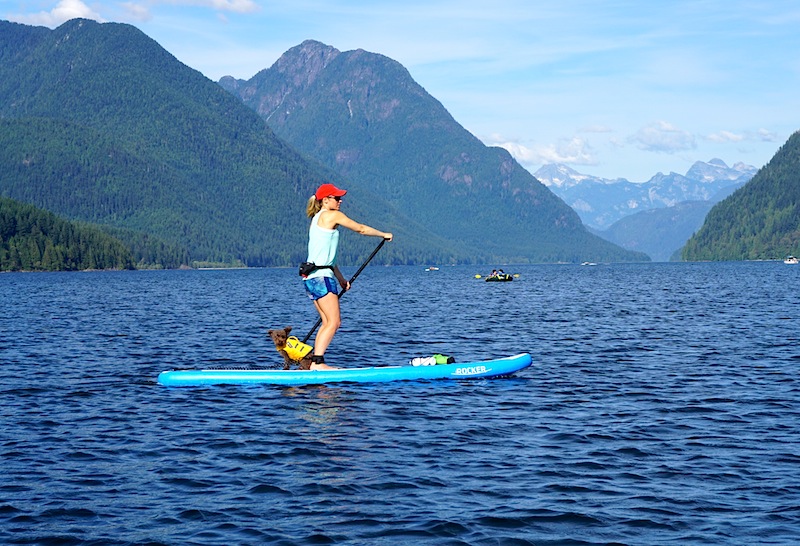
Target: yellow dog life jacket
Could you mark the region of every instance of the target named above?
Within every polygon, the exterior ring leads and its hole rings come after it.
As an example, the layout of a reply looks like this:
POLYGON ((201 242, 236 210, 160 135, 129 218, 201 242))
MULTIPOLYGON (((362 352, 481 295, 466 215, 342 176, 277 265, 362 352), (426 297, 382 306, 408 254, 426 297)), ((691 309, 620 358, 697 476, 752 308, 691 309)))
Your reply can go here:
POLYGON ((292 360, 299 361, 312 351, 313 347, 300 341, 296 336, 289 336, 287 340, 286 344, 283 348, 292 360))

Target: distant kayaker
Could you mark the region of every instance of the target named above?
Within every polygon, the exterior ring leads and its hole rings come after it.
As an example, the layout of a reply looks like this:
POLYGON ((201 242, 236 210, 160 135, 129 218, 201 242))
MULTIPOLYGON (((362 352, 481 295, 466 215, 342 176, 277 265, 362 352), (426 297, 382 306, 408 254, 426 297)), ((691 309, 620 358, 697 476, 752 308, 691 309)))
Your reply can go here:
POLYGON ((335 278, 345 292, 350 289, 350 284, 341 273, 336 263, 339 235, 338 226, 342 226, 362 235, 378 237, 391 241, 394 234, 381 231, 353 220, 340 211, 341 199, 348 192, 338 188, 331 183, 321 185, 309 199, 306 210, 307 216, 311 219, 309 231, 308 254, 307 262, 315 264, 318 268, 307 275, 304 281, 305 289, 320 316, 321 326, 315 338, 311 370, 332 369, 324 362, 324 355, 341 323, 338 291, 335 278))

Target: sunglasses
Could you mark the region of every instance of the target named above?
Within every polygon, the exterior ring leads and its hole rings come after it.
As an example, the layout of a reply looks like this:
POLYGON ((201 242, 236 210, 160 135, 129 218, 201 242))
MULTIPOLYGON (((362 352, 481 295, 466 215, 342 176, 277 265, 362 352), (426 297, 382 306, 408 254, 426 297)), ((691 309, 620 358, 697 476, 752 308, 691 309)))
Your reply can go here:
POLYGON ((333 199, 338 202, 340 202, 342 198, 341 196, 328 196, 328 198, 333 199))

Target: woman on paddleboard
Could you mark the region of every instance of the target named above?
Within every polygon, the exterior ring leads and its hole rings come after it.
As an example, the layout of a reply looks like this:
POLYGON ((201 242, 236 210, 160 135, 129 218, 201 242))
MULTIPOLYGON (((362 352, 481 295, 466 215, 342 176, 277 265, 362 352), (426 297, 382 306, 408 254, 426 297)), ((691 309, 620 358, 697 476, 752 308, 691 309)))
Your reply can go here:
POLYGON ((336 259, 339 235, 338 226, 342 226, 362 235, 378 237, 391 241, 393 237, 392 233, 383 232, 353 220, 340 211, 341 199, 347 192, 336 187, 331 183, 321 185, 308 201, 306 213, 311 220, 309 231, 308 254, 307 262, 311 262, 318 267, 305 277, 304 283, 307 294, 314 304, 321 318, 321 326, 315 338, 311 370, 332 369, 324 362, 324 354, 341 324, 338 290, 335 279, 340 284, 343 291, 350 290, 350 284, 344 277, 336 265, 336 259))

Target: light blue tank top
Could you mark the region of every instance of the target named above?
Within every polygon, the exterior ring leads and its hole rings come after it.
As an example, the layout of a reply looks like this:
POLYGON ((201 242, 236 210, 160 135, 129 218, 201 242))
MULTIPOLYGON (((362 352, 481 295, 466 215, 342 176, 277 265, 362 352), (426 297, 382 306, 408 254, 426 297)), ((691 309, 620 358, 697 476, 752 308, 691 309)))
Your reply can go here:
MULTIPOLYGON (((323 211, 321 210, 312 218, 309 230, 308 257, 307 261, 315 263, 317 265, 335 265, 337 251, 338 247, 339 233, 337 229, 326 229, 318 226, 318 222, 320 215, 323 211)), ((319 269, 310 274, 307 278, 326 277, 334 277, 333 270, 326 268, 319 269)))

